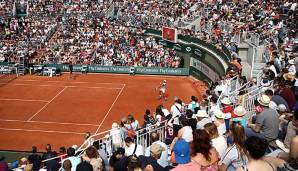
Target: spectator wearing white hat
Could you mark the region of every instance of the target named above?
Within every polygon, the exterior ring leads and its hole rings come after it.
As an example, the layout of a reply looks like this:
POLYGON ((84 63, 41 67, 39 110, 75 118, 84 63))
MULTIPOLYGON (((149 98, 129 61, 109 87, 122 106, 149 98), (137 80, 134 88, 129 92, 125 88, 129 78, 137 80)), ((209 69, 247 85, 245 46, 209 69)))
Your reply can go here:
POLYGON ((292 59, 288 61, 288 66, 287 66, 289 73, 290 74, 294 76, 295 76, 296 72, 295 60, 293 59, 292 59))
POLYGON ((197 129, 203 129, 205 125, 205 124, 210 123, 212 122, 211 118, 209 116, 206 111, 207 110, 198 110, 197 114, 195 115, 197 119, 198 123, 197 121, 197 129))
POLYGON ((232 122, 240 122, 240 123, 245 129, 247 126, 247 120, 243 117, 245 116, 247 112, 243 106, 237 106, 234 110, 234 112, 236 116, 235 118, 232 118, 232 122))
POLYGON ((221 110, 217 109, 219 110, 215 110, 214 113, 214 123, 217 127, 218 133, 219 135, 223 135, 227 132, 225 123, 224 118, 224 114, 221 110))
POLYGON ((229 123, 231 118, 234 117, 235 117, 234 110, 233 112, 233 107, 231 106, 231 102, 229 98, 228 97, 224 97, 221 101, 222 107, 223 107, 222 112, 223 112, 225 117, 224 116, 226 126, 226 130, 229 130, 229 123))
POLYGON ((266 141, 271 141, 277 138, 278 137, 279 127, 279 116, 276 110, 269 108, 270 99, 267 95, 263 95, 257 99, 259 104, 263 108, 262 112, 256 114, 256 124, 247 124, 247 128, 245 128, 245 133, 247 137, 256 136, 268 140, 266 141))

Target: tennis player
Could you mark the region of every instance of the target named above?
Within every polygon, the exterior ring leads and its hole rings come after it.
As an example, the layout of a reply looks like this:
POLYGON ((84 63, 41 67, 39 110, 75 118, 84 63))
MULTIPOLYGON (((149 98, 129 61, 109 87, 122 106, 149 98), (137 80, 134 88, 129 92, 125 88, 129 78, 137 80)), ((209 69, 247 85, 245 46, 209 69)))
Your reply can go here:
POLYGON ((161 82, 158 88, 159 88, 159 99, 167 100, 166 96, 165 92, 166 94, 166 90, 167 82, 166 80, 163 80, 163 82, 161 82))

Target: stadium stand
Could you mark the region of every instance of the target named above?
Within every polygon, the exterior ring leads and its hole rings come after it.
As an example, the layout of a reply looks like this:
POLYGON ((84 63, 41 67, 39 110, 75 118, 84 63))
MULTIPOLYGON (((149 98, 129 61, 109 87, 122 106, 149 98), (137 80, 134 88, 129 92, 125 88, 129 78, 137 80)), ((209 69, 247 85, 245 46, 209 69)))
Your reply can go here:
MULTIPOLYGON (((1 8, 1 33, 0 58, 2 62, 20 63, 19 72, 24 73, 25 60, 19 56, 28 56, 31 63, 39 64, 52 64, 74 62, 78 64, 98 64, 106 66, 131 66, 179 68, 181 59, 175 51, 158 44, 153 36, 143 35, 145 28, 160 30, 163 26, 176 27, 181 35, 195 37, 215 46, 217 50, 223 53, 231 59, 220 80, 214 81, 206 92, 202 101, 198 102, 195 96, 188 101, 182 102, 179 98, 175 98, 169 111, 162 106, 156 106, 155 112, 145 111, 144 121, 137 121, 130 115, 112 124, 110 130, 91 135, 87 132, 84 143, 61 149, 59 154, 53 151, 50 144, 46 144, 46 152, 40 157, 34 147, 30 156, 8 165, 4 157, 0 157, 0 170, 27 170, 97 170, 142 170, 147 171, 158 170, 211 170, 298 170, 297 142, 298 118, 298 79, 297 68, 298 64, 297 15, 297 3, 291 0, 277 1, 251 1, 247 0, 225 1, 195 1, 191 0, 181 1, 176 0, 170 1, 137 1, 133 0, 117 1, 88 1, 84 0, 44 1, 28 1, 29 11, 28 16, 19 18, 6 15, 14 8, 11 1, 0 1, 5 8, 1 8), (242 43, 249 43, 256 47, 264 47, 262 54, 264 65, 255 77, 247 78, 241 73, 244 67, 241 63, 238 48, 242 43)), ((7 68, 1 67, 0 72, 6 71, 7 68)))

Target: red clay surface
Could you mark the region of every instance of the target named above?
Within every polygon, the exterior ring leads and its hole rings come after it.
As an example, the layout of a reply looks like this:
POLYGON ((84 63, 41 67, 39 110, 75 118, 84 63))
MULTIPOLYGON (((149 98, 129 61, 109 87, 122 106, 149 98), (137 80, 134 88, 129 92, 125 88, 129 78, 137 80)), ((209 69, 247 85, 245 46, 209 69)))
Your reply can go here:
POLYGON ((142 125, 144 112, 147 108, 154 112, 157 105, 162 104, 169 109, 173 102, 173 97, 179 97, 185 102, 190 102, 190 95, 195 95, 201 99, 202 95, 206 88, 202 85, 197 88, 198 82, 194 83, 189 77, 137 76, 102 74, 90 74, 86 75, 76 74, 75 79, 70 79, 68 73, 60 77, 23 76, 6 83, 5 79, 2 80, 0 76, 0 150, 16 150, 29 151, 34 144, 43 152, 45 144, 50 143, 54 150, 58 151, 59 147, 63 146, 68 147, 74 144, 81 145, 84 140, 84 133, 90 131, 92 134, 110 129, 113 122, 119 122, 122 117, 132 113, 142 125), (154 90, 164 78, 168 83, 167 92, 169 100, 165 102, 158 99, 158 93, 154 90))

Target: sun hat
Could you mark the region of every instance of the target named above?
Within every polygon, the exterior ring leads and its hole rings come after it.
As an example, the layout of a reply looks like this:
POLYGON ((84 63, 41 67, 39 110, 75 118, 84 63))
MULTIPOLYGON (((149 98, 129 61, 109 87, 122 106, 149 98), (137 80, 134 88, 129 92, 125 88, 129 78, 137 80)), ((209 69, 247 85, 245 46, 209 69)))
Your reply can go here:
POLYGON ((258 101, 260 105, 265 106, 269 106, 270 100, 270 99, 267 95, 263 95, 256 100, 258 101))
POLYGON ((208 117, 208 115, 206 111, 207 110, 198 110, 196 115, 194 116, 199 117, 208 117))
POLYGON ((219 110, 215 110, 214 113, 215 117, 219 119, 224 119, 224 114, 221 110, 217 109, 219 110))
POLYGON ((288 61, 289 64, 294 65, 295 63, 296 62, 292 59, 288 61))
POLYGON ((177 140, 174 146, 174 149, 173 150, 175 155, 175 159, 177 164, 185 164, 189 162, 190 162, 190 149, 188 141, 187 143, 184 139, 180 139, 178 140, 177 140))
POLYGON ((165 150, 162 146, 157 143, 153 143, 150 148, 150 152, 155 155, 159 155, 160 154, 165 150))
POLYGON ((231 102, 228 97, 224 97, 221 101, 222 104, 230 105, 231 103, 231 102))
POLYGON ((247 112, 243 106, 237 106, 234 110, 235 115, 240 116, 244 116, 247 112))
POLYGON ((286 106, 284 104, 280 104, 277 106, 277 110, 280 112, 286 112, 287 110, 286 106))

